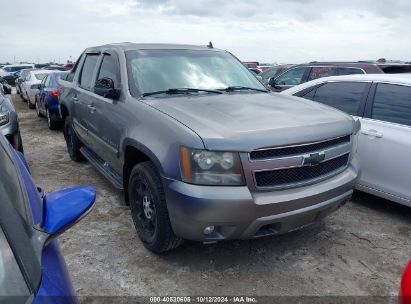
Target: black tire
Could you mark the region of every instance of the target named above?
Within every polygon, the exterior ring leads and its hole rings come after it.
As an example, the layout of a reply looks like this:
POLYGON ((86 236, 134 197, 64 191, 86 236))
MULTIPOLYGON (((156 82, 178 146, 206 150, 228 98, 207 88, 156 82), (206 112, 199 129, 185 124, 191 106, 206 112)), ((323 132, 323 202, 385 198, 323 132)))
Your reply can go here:
POLYGON ((151 161, 146 161, 135 165, 130 175, 128 187, 128 193, 132 216, 136 231, 140 239, 148 250, 157 253, 168 251, 177 247, 184 241, 175 235, 171 226, 167 208, 163 186, 159 175, 155 166, 151 161), (144 204, 150 205, 144 209, 144 204))
POLYGON ((26 91, 26 93, 28 97, 27 102, 29 110, 30 109, 34 109, 35 106, 32 104, 31 103, 30 98, 27 93, 26 91))
POLYGON ((36 98, 35 103, 35 105, 36 113, 38 117, 42 117, 44 115, 41 114, 37 100, 36 98))
POLYGON ((64 130, 64 135, 66 142, 67 148, 70 158, 74 161, 79 162, 84 160, 85 159, 83 155, 81 154, 80 149, 82 145, 75 132, 72 127, 72 125, 71 121, 68 117, 65 119, 64 130))
POLYGON ((59 128, 60 127, 60 123, 52 120, 48 109, 46 109, 46 117, 49 129, 51 130, 55 130, 59 128))

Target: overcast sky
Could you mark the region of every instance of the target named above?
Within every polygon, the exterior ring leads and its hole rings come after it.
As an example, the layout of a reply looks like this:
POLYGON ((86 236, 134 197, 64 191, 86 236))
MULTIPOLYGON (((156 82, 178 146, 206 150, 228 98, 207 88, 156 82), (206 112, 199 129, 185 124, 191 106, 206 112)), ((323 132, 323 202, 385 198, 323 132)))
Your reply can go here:
POLYGON ((107 43, 128 41, 135 42, 185 43, 206 45, 210 39, 216 47, 228 50, 244 61, 251 60, 266 62, 296 63, 315 60, 363 60, 381 58, 411 60, 411 1, 407 0, 377 1, 373 0, 345 0, 341 1, 299 0, 286 1, 266 0, 98 0, 21 0, 19 1, 2 1, 0 8, 0 62, 13 61, 48 62, 54 60, 64 62, 71 56, 76 59, 85 47, 107 43))

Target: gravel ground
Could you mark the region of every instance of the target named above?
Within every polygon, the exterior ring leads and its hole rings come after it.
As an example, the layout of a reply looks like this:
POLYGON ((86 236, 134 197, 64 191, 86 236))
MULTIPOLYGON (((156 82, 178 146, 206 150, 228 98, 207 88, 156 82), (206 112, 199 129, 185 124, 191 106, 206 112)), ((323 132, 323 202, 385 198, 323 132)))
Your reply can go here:
POLYGON ((129 209, 123 202, 123 193, 116 191, 88 162, 76 163, 69 159, 62 133, 58 131, 49 131, 45 118, 38 118, 18 96, 14 95, 13 100, 18 111, 26 156, 36 182, 44 187, 47 192, 78 184, 93 185, 97 190, 97 200, 93 211, 83 220, 60 237, 60 242, 77 294, 81 296, 98 295, 299 295, 397 295, 401 272, 411 255, 411 209, 373 196, 358 192, 348 204, 324 220, 305 229, 280 236, 248 241, 231 241, 211 245, 189 242, 168 254, 160 256, 152 254, 144 248, 136 235, 132 222, 129 209))

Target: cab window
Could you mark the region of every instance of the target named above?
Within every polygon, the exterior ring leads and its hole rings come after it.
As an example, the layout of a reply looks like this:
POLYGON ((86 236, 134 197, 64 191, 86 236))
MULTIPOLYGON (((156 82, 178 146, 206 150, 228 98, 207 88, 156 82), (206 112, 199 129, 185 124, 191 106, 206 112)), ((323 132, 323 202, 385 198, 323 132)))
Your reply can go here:
POLYGON ((97 54, 87 54, 83 65, 80 77, 80 87, 87 90, 91 90, 91 89, 93 85, 93 78, 94 72, 99 55, 97 54))
POLYGON ((114 88, 118 88, 120 84, 120 77, 119 62, 117 56, 114 54, 105 54, 103 58, 99 73, 97 79, 108 78, 110 78, 114 83, 114 88))

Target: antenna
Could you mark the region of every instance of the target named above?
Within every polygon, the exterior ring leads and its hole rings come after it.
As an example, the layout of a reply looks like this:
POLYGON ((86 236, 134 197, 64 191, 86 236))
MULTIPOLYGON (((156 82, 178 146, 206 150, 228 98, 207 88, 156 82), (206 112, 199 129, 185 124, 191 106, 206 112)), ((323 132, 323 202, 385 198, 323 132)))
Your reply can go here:
POLYGON ((207 46, 207 47, 212 49, 213 47, 213 45, 211 41, 210 41, 208 45, 207 46))

